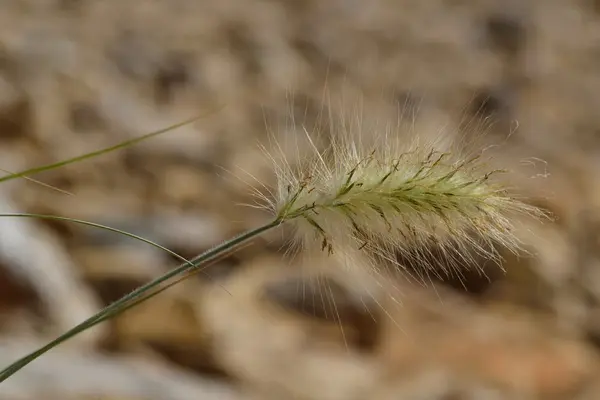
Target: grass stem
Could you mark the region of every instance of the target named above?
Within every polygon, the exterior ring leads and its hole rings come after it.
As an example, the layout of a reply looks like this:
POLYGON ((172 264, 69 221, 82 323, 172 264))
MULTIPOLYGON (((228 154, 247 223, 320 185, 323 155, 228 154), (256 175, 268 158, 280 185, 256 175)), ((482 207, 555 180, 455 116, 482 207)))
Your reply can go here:
MULTIPOLYGON (((245 232, 205 252, 191 260, 191 263, 185 263, 177 267, 126 295, 106 307, 94 315, 48 343, 29 354, 21 358, 2 370, 0 373, 0 383, 4 381, 30 363, 56 346, 101 322, 113 317, 129 308, 133 302, 137 305, 139 299, 169 279, 199 267, 208 262, 258 236, 280 225, 283 221, 280 219, 276 219, 266 224, 245 232)), ((147 296, 146 299, 153 296, 147 296)))

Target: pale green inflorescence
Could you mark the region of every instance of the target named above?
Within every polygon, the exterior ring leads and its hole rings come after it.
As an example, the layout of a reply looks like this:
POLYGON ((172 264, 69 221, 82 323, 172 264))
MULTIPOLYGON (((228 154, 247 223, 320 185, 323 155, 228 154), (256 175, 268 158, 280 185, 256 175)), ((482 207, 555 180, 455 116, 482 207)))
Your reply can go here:
POLYGON ((279 188, 277 201, 271 204, 279 219, 293 223, 297 231, 297 238, 304 247, 319 246, 322 250, 351 252, 357 250, 383 260, 395 262, 398 251, 411 257, 425 269, 429 269, 431 245, 444 255, 451 270, 472 262, 472 251, 491 259, 499 257, 496 249, 498 245, 513 251, 520 250, 520 245, 514 234, 514 214, 525 214, 536 217, 544 215, 541 211, 512 197, 504 187, 494 179, 502 170, 488 170, 480 155, 462 159, 456 153, 439 151, 432 144, 414 143, 412 147, 405 150, 386 139, 375 142, 375 146, 368 148, 346 138, 345 142, 334 144, 327 153, 317 151, 304 168, 294 170, 288 166, 278 165, 279 188))

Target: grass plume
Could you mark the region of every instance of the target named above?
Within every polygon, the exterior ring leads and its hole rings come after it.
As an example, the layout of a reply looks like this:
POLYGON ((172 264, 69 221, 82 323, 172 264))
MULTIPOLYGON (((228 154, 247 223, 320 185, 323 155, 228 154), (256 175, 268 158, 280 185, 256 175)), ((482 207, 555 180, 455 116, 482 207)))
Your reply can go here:
MULTIPOLYGON (((446 258, 452 260, 451 266, 458 268, 471 261, 467 248, 473 248, 488 258, 496 258, 495 242, 515 252, 521 249, 514 233, 514 215, 528 215, 538 218, 544 215, 540 210, 517 199, 497 178, 501 171, 490 170, 480 154, 466 158, 460 151, 444 150, 434 142, 428 142, 419 137, 407 144, 391 130, 387 129, 367 137, 364 130, 358 129, 358 135, 344 129, 337 131, 327 150, 321 151, 307 131, 311 154, 302 154, 303 162, 293 166, 284 153, 282 158, 271 157, 278 184, 272 191, 259 181, 265 192, 257 192, 261 201, 258 207, 269 210, 273 217, 264 224, 222 243, 137 289, 106 307, 98 313, 42 347, 0 371, 0 383, 52 348, 79 333, 122 312, 162 291, 166 282, 185 275, 236 249, 266 232, 286 224, 296 229, 296 244, 303 248, 315 248, 347 257, 357 254, 366 255, 374 267, 380 261, 392 262, 402 269, 403 265, 397 261, 396 252, 412 257, 425 270, 435 268, 429 263, 428 246, 434 243, 446 258)), ((13 177, 24 176, 32 171, 26 171, 13 177)))
POLYGON ((467 155, 455 145, 445 146, 441 140, 431 140, 417 136, 409 140, 388 127, 374 133, 369 138, 361 137, 364 130, 350 128, 338 131, 325 151, 320 150, 312 139, 314 135, 305 130, 312 154, 305 155, 301 165, 293 166, 285 162, 285 156, 278 158, 271 156, 277 176, 277 188, 269 193, 258 193, 259 204, 295 228, 295 247, 300 251, 315 247, 331 253, 337 251, 366 255, 374 267, 382 262, 394 265, 398 269, 410 272, 398 259, 409 260, 421 278, 428 273, 460 275, 461 268, 478 266, 473 253, 492 261, 500 261, 498 247, 516 253, 523 250, 515 234, 516 221, 524 215, 538 219, 548 217, 541 210, 520 200, 501 179, 504 170, 492 169, 483 151, 467 155))

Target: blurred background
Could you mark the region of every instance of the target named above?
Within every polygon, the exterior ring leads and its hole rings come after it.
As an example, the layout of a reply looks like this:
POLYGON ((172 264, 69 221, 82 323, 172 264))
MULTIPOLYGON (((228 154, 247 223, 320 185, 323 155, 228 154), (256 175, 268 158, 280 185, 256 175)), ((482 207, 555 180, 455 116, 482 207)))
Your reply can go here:
MULTIPOLYGON (((330 113, 376 121, 391 121, 408 134, 472 137, 493 149, 498 166, 516 171, 510 179, 515 189, 556 217, 555 223, 526 224, 517 232, 531 255, 506 257, 503 268, 485 267, 486 275, 464 270, 463 277, 420 283, 399 280, 401 306, 387 298, 361 296, 360 279, 350 279, 325 256, 305 262, 282 257, 286 233, 273 233, 143 304, 50 352, 0 385, 0 400, 59 399, 163 400, 248 399, 382 400, 401 399, 600 399, 600 212, 600 2, 592 0, 212 0, 2 0, 0 7, 0 169, 13 172, 83 154, 204 114, 199 121, 124 150, 31 177, 49 186, 22 179, 0 184, 0 206, 3 213, 43 213, 88 220, 141 235, 189 258, 269 217, 239 204, 251 201, 249 186, 274 184, 272 171, 260 148, 276 138, 285 144, 315 128, 325 137, 336 132, 322 118, 330 113)), ((0 224, 0 361, 2 367, 83 320, 112 301, 179 263, 172 256, 118 234, 60 221, 2 217, 0 224)), ((285 148, 292 163, 304 155, 301 144, 285 148)))

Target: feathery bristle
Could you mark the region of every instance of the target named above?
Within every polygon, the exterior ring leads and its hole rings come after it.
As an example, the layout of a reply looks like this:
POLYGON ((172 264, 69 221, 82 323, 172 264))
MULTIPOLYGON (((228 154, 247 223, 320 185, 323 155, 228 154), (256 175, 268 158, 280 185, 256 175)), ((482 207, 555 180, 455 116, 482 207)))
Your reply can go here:
MULTIPOLYGON (((407 147, 388 129, 377 135, 370 145, 364 145, 360 136, 343 132, 325 152, 312 145, 313 153, 302 166, 294 168, 285 162, 276 164, 278 184, 274 200, 270 200, 268 206, 280 221, 295 225, 297 242, 304 247, 318 247, 323 251, 352 253, 358 251, 369 255, 372 260, 397 263, 398 254, 411 259, 425 272, 431 271, 436 273, 431 246, 444 258, 444 273, 451 273, 466 265, 474 264, 473 251, 490 259, 498 260, 497 245, 514 252, 520 250, 520 245, 514 233, 514 215, 523 214, 538 218, 544 215, 540 210, 513 197, 496 179, 501 170, 488 170, 481 154, 466 158, 458 151, 441 151, 435 142, 428 142, 417 136, 407 147)), ((311 137, 307 132, 307 137, 312 144, 311 137)))

